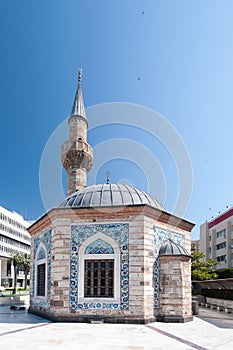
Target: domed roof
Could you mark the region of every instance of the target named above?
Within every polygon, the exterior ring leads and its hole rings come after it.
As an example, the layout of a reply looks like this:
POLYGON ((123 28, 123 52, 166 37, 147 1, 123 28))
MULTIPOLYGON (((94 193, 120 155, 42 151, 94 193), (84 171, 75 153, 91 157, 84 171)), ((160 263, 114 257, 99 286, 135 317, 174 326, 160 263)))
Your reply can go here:
POLYGON ((170 239, 169 239, 162 243, 162 244, 159 251, 159 256, 175 256, 173 255, 177 256, 181 255, 190 256, 190 255, 187 250, 174 242, 170 239))
POLYGON ((69 196, 63 201, 59 207, 66 208, 66 207, 75 208, 103 207, 116 206, 138 205, 142 204, 146 204, 160 210, 165 210, 160 202, 155 199, 154 197, 143 191, 131 186, 122 184, 112 184, 109 183, 105 184, 101 184, 89 186, 78 191, 69 196))

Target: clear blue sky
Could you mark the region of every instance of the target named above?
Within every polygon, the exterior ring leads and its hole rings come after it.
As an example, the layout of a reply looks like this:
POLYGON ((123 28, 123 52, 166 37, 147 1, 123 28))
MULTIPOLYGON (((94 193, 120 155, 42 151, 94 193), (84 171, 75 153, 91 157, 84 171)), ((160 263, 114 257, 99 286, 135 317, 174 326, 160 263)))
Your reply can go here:
MULTIPOLYGON (((83 67, 84 78, 83 89, 86 107, 109 102, 129 102, 149 107, 164 116, 181 135, 190 154, 194 177, 193 195, 185 218, 197 223, 192 238, 198 238, 200 224, 233 203, 233 167, 232 163, 233 145, 233 2, 225 0, 147 0, 116 1, 42 0, 38 1, 26 0, 1 0, 0 5, 1 52, 0 59, 1 145, 1 193, 0 204, 25 215, 27 219, 35 219, 44 213, 44 208, 40 197, 39 178, 39 167, 42 153, 46 143, 55 129, 69 116, 76 88, 78 67, 83 67)), ((177 183, 172 162, 168 160, 169 156, 159 144, 155 146, 140 130, 129 131, 122 127, 107 128, 100 136, 97 129, 90 132, 89 141, 93 147, 103 140, 115 137, 126 138, 130 136, 148 148, 160 159, 168 186, 166 209, 171 210, 177 183)), ((138 167, 123 160, 108 162, 98 173, 97 182, 105 182, 104 174, 107 168, 112 174, 112 182, 124 178, 137 187, 144 188, 146 175, 138 167)))

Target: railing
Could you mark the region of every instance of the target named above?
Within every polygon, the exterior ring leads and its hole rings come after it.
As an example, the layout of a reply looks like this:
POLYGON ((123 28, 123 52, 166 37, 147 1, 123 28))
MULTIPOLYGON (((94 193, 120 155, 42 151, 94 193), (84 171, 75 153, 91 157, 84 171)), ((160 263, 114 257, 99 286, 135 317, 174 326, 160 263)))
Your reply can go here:
POLYGON ((193 292, 194 295, 203 295, 201 296, 228 300, 233 300, 233 278, 229 278, 225 279, 210 280, 202 281, 194 281, 192 282, 193 292))
POLYGON ((82 150, 88 153, 92 156, 93 156, 93 151, 92 147, 88 144, 82 141, 79 141, 77 140, 73 142, 69 141, 66 141, 62 146, 62 154, 65 155, 70 149, 81 150, 82 150))
POLYGON ((233 290, 227 289, 203 289, 202 291, 202 295, 206 297, 222 299, 227 300, 233 300, 233 290))

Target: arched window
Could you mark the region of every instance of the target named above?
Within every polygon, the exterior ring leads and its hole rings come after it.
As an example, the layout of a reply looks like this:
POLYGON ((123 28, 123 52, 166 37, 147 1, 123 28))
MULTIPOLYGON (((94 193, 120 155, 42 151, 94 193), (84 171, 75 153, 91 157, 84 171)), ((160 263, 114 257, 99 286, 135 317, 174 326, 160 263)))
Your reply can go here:
POLYGON ((41 243, 38 248, 37 251, 35 258, 35 282, 34 289, 35 287, 34 293, 35 291, 34 295, 38 297, 46 297, 47 295, 47 251, 45 246, 41 243))
POLYGON ((117 243, 110 237, 101 233, 97 233, 84 241, 79 250, 79 276, 78 299, 80 303, 93 301, 93 297, 97 302, 111 301, 116 303, 120 303, 120 251, 117 243))

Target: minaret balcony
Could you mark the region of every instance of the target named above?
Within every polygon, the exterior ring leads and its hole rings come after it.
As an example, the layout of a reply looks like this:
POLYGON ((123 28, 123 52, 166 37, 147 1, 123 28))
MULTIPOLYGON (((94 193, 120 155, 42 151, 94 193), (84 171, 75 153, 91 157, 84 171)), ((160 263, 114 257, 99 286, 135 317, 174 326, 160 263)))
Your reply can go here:
POLYGON ((93 150, 91 146, 87 143, 82 141, 83 140, 79 140, 73 141, 74 142, 67 140, 69 141, 64 142, 64 143, 62 146, 62 159, 64 154, 64 157, 68 152, 70 150, 76 150, 83 151, 87 153, 92 157, 93 157, 93 150))
POLYGON ((77 140, 73 141, 66 141, 62 146, 61 160, 64 167, 67 170, 78 167, 86 169, 86 171, 89 171, 92 166, 93 162, 93 150, 91 146, 85 142, 81 140, 77 140))

